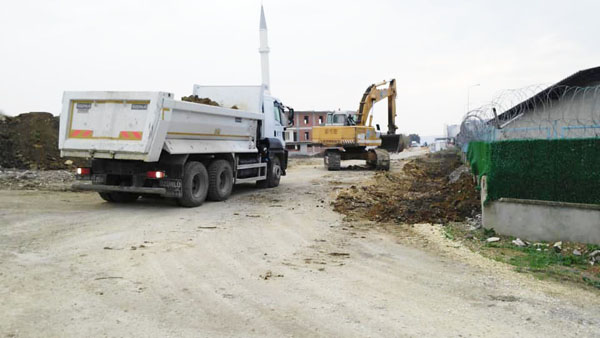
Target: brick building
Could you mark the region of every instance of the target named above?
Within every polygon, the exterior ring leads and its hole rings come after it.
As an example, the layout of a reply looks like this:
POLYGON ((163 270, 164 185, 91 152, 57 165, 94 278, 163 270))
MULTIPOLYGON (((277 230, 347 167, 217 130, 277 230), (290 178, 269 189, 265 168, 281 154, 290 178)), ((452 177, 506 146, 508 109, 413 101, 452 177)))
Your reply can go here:
POLYGON ((288 127, 284 135, 284 138, 286 142, 286 148, 292 153, 310 155, 318 153, 321 151, 321 147, 313 145, 312 140, 312 127, 325 125, 327 121, 327 116, 332 111, 295 111, 294 124, 292 127, 288 127))

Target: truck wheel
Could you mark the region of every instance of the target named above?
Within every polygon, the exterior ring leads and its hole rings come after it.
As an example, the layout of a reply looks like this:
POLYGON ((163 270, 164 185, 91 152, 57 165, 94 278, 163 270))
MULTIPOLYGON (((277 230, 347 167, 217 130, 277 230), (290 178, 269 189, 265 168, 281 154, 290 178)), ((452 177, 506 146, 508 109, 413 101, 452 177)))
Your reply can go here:
POLYGON ((110 194, 111 193, 103 192, 99 192, 100 197, 104 200, 108 202, 114 202, 110 194))
POLYGON ((207 170, 201 162, 187 162, 184 168, 184 173, 182 181, 182 197, 177 199, 178 205, 185 207, 195 207, 201 205, 207 197, 209 183, 207 170))
POLYGON ((266 180, 257 181, 257 186, 260 188, 267 188, 276 187, 279 185, 282 171, 280 161, 280 159, 276 156, 271 159, 271 163, 267 167, 267 174, 266 180))
POLYGON ((110 194, 110 198, 112 202, 121 203, 130 203, 136 201, 139 197, 139 195, 134 193, 120 192, 112 192, 108 194, 110 194))
POLYGON ((208 172, 209 182, 208 195, 209 199, 215 201, 222 201, 227 199, 231 194, 233 187, 233 171, 229 162, 223 159, 214 161, 209 165, 208 172))

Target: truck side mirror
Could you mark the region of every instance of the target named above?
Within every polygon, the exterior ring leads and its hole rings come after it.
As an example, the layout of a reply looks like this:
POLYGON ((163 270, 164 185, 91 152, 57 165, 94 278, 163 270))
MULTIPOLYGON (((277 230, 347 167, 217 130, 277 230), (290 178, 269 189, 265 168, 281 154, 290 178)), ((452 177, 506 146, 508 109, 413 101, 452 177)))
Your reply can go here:
POLYGON ((293 126, 294 124, 294 115, 295 113, 293 108, 287 107, 288 109, 288 124, 289 126, 293 126))
POLYGON ((378 124, 376 124, 376 130, 379 131, 380 131, 380 125, 378 124))

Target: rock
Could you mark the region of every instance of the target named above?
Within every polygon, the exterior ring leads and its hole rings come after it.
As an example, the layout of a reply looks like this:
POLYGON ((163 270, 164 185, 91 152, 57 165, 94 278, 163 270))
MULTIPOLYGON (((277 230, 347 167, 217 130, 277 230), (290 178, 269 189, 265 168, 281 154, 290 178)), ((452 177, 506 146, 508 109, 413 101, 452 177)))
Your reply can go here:
POLYGON ((470 168, 464 164, 456 169, 451 173, 450 174, 448 178, 449 178, 449 183, 452 183, 450 184, 457 182, 463 174, 467 174, 470 173, 470 168))
POLYGON ((572 253, 574 256, 581 256, 582 253, 578 250, 576 249, 574 249, 572 253))
POLYGON ((526 247, 527 245, 526 243, 519 238, 516 239, 511 242, 516 246, 521 247, 526 247))
POLYGON ((557 241, 559 242, 555 242, 553 246, 553 249, 558 253, 562 251, 562 241, 557 241))
POLYGON ((68 166, 69 166, 73 165, 73 161, 71 160, 67 160, 63 163, 68 166))
POLYGON ((500 238, 498 237, 490 237, 485 240, 489 243, 496 242, 500 241, 500 238))
POLYGON ((596 250, 588 254, 588 258, 589 257, 596 260, 600 261, 600 250, 596 250))

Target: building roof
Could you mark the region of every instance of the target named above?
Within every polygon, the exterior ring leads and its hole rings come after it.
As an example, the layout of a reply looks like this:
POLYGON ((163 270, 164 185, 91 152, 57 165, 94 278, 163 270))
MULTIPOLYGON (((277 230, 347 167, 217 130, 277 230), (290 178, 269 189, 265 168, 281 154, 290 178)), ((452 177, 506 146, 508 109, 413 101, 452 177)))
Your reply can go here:
POLYGON ((498 115, 498 120, 502 123, 506 123, 519 115, 533 109, 536 105, 549 99, 552 100, 558 100, 568 87, 588 87, 600 85, 600 67, 595 67, 580 71, 552 85, 526 100, 498 115))

